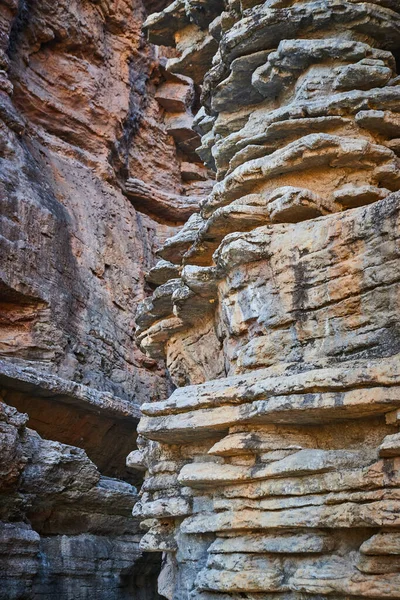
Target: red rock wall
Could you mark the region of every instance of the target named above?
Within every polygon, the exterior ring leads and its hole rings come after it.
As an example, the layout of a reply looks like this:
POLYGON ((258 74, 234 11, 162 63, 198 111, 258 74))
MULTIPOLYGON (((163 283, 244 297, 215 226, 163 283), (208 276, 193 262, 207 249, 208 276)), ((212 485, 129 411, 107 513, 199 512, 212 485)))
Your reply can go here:
POLYGON ((158 232, 163 236, 165 229, 137 212, 121 191, 119 183, 123 169, 132 169, 153 181, 153 174, 148 167, 151 155, 157 156, 157 173, 172 174, 164 178, 178 187, 179 173, 173 140, 162 129, 160 110, 156 101, 147 97, 155 89, 151 78, 156 68, 154 53, 143 41, 140 29, 145 10, 140 4, 120 3, 109 7, 90 2, 66 3, 28 2, 15 19, 9 48, 10 64, 9 76, 14 88, 12 100, 21 121, 21 133, 3 129, 3 138, 9 149, 2 161, 2 250, 3 320, 1 347, 4 356, 33 361, 38 368, 140 402, 151 390, 154 397, 163 390, 163 373, 152 363, 150 373, 132 342, 132 314, 138 301, 144 297, 144 272, 152 263, 158 232))
MULTIPOLYGON (((135 444, 140 403, 167 397, 171 387, 162 363, 144 356, 132 341, 136 305, 151 291, 144 274, 154 265, 156 248, 197 208, 198 198, 203 192, 205 168, 197 165, 201 178, 186 173, 194 151, 187 142, 196 136, 187 126, 198 93, 190 81, 176 81, 174 90, 192 90, 173 110, 187 120, 180 129, 169 124, 165 108, 154 97, 166 78, 161 51, 146 42, 141 29, 148 12, 140 0, 22 1, 0 0, 0 323, 0 371, 1 405, 7 413, 6 403, 29 415, 29 431, 24 416, 16 416, 18 424, 5 422, 0 441, 15 472, 14 488, 8 485, 6 475, 0 479, 1 520, 0 535, 0 598, 103 598, 154 598, 156 561, 140 560, 138 524, 129 516, 137 495, 133 486, 141 479, 125 469, 125 457, 135 444), (102 483, 83 501, 66 497, 61 466, 75 452, 102 483), (17 445, 18 436, 44 446, 39 457, 25 448, 21 465, 12 449, 11 438, 17 445), (56 458, 51 478, 58 485, 53 489, 43 471, 49 445, 55 444, 62 458, 56 458), (33 496, 24 482, 24 463, 36 462, 39 485, 33 496), (134 180, 142 193, 127 191, 126 182, 134 180), (159 211, 165 195, 173 208, 159 211), (88 522, 95 494, 96 518, 88 522), (129 481, 109 483, 108 476, 129 481), (69 519, 54 516, 66 511, 69 519)), ((79 486, 79 469, 70 470, 67 488, 79 486)))

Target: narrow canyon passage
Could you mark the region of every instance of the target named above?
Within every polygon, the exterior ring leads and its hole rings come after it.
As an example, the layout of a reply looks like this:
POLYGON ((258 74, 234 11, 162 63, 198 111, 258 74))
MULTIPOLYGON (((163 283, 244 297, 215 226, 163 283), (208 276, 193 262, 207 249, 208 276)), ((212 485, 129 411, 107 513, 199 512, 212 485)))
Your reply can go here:
POLYGON ((0 0, 0 449, 0 600, 400 600, 400 306, 399 219, 400 203, 400 3, 396 0, 72 0, 0 0))

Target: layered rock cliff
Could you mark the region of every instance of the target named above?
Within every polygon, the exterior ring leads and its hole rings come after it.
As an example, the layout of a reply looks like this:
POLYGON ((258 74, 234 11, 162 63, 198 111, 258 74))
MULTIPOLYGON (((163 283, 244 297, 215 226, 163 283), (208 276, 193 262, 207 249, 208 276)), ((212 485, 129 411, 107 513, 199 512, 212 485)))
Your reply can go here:
POLYGON ((165 62, 175 51, 159 51, 147 42, 141 28, 148 12, 164 8, 163 2, 85 0, 52 2, 45 0, 0 0, 0 444, 3 460, 0 474, 0 597, 8 600, 35 598, 78 600, 139 598, 145 600, 158 598, 156 580, 160 565, 159 557, 144 555, 138 546, 142 531, 131 514, 143 474, 125 468, 126 455, 136 446, 136 430, 142 402, 165 399, 173 389, 162 362, 145 357, 134 344, 134 316, 137 306, 152 290, 144 275, 154 265, 156 248, 194 212, 210 189, 209 174, 193 150, 199 143, 199 136, 190 128, 200 92, 191 79, 166 73, 165 62))
POLYGON ((400 9, 397 0, 270 0, 194 1, 86 0, 67 2, 0 0, 0 241, 0 444, 3 459, 0 471, 0 599, 209 600, 328 600, 400 598, 400 455, 399 234, 400 188, 400 9))
POLYGON ((158 288, 137 310, 137 341, 143 351, 155 360, 164 357, 176 389, 169 398, 143 404, 138 451, 131 454, 130 467, 148 469, 134 513, 148 529, 141 542, 141 549, 165 555, 158 589, 168 600, 291 599, 327 600, 400 598, 400 436, 398 432, 400 400, 399 289, 400 141, 400 9, 397 0, 265 0, 233 0, 225 3, 179 0, 149 17, 145 24, 150 42, 177 48, 165 66, 168 72, 189 77, 202 86, 201 108, 195 119, 194 129, 202 135, 199 155, 216 174, 217 183, 197 213, 158 251, 162 260, 149 272, 158 288))

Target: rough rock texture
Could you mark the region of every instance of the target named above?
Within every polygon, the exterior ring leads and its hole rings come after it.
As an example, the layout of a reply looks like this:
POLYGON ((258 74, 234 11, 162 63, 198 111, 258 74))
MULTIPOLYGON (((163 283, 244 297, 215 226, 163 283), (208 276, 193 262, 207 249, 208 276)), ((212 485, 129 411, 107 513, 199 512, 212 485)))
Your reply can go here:
POLYGON ((145 357, 134 344, 134 316, 137 306, 155 287, 144 275, 155 263, 155 249, 195 212, 211 188, 211 174, 194 152, 201 139, 191 128, 200 92, 191 79, 165 72, 165 61, 174 51, 159 51, 147 42, 141 28, 148 12, 165 8, 162 0, 144 4, 139 0, 0 0, 0 372, 2 473, 0 479, 0 597, 9 600, 35 598, 78 600, 138 598, 144 600, 157 598, 156 577, 160 567, 159 557, 143 555, 139 548, 140 530, 131 513, 143 475, 125 467, 125 457, 136 445, 136 428, 142 402, 166 398, 173 388, 162 362, 145 357))
POLYGON ((178 54, 167 61, 166 70, 202 82, 202 107, 193 124, 202 137, 198 155, 216 172, 217 183, 197 214, 158 251, 163 260, 148 275, 159 288, 137 309, 137 344, 152 358, 164 357, 177 390, 167 399, 143 404, 138 450, 127 459, 132 468, 148 471, 134 513, 149 529, 141 541, 142 550, 165 553, 158 591, 169 600, 306 600, 328 600, 400 598, 400 437, 399 253, 400 210, 400 79, 396 62, 400 57, 400 10, 397 0, 302 0, 233 0, 224 4, 177 0, 145 21, 150 42, 175 46, 178 54))
POLYGON ((142 535, 138 523, 130 515, 137 496, 136 488, 125 482, 102 476, 82 449, 43 439, 34 431, 26 427, 28 416, 0 402, 0 436, 2 463, 0 476, 2 491, 0 498, 0 566, 1 598, 61 598, 67 600, 79 598, 157 598, 155 580, 158 565, 148 561, 140 567, 139 541, 142 535), (143 580, 143 574, 149 574, 149 578, 143 580))

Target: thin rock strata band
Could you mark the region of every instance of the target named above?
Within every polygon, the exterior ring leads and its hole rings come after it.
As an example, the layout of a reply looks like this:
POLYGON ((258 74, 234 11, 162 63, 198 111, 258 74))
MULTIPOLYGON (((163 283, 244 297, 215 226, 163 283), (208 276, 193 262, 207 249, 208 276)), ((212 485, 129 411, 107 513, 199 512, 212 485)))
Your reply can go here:
POLYGON ((138 309, 136 338, 141 349, 152 358, 164 358, 177 389, 168 399, 143 404, 137 451, 128 458, 131 467, 147 471, 140 498, 133 511, 147 529, 140 545, 143 551, 165 553, 158 592, 169 600, 327 600, 400 598, 400 266, 399 222, 400 212, 400 81, 395 63, 400 56, 400 8, 398 0, 283 0, 215 2, 176 0, 162 12, 150 15, 145 24, 150 42, 178 49, 165 67, 169 73, 191 78, 202 87, 201 108, 195 119, 195 129, 201 136, 200 157, 216 174, 216 185, 197 213, 159 251, 160 260, 148 276, 159 287, 138 309))

